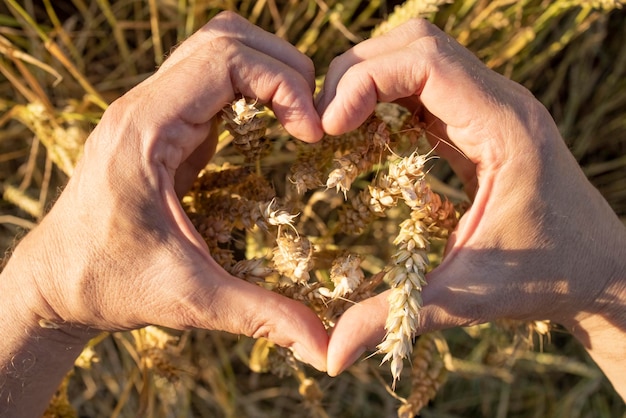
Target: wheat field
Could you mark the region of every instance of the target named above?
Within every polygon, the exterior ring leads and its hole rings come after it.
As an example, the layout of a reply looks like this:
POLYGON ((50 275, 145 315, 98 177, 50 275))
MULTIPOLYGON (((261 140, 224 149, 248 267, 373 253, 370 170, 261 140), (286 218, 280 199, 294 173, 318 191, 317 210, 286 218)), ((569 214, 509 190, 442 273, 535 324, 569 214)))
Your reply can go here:
MULTIPOLYGON (((626 9, 621 1, 543 0, 374 1, 304 0, 218 1, 204 0, 2 0, 0 12, 0 249, 7 254, 23 234, 37 225, 71 174, 84 142, 109 103, 146 78, 164 61, 169 51, 222 10, 233 10, 261 27, 285 39, 314 60, 320 83, 332 59, 361 40, 375 36, 413 17, 425 17, 447 31, 493 69, 525 85, 548 107, 569 147, 586 174, 626 225, 626 9)), ((421 417, 626 417, 626 406, 580 345, 557 324, 503 321, 478 326, 448 330, 419 337, 399 379, 380 354, 363 359, 335 379, 299 363, 289 352, 264 341, 207 330, 180 331, 151 327, 126 333, 104 334, 92 340, 65 379, 46 413, 47 417, 410 417, 419 411, 421 417)), ((429 239, 419 256, 432 268, 438 264, 446 235, 463 209, 465 199, 459 181, 444 160, 430 159, 421 137, 422 127, 399 109, 385 107, 358 130, 339 138, 327 138, 334 146, 307 148, 290 138, 264 108, 264 120, 242 133, 227 108, 218 153, 183 201, 187 213, 207 241, 213 255, 230 273, 309 303, 330 327, 348 304, 390 285, 378 272, 398 257, 415 205, 398 195, 379 195, 378 203, 392 202, 382 215, 363 220, 357 217, 361 193, 417 166, 413 151, 418 150, 428 167, 409 178, 424 190, 430 206, 421 208, 417 220, 429 219, 429 239), (313 291, 282 282, 280 277, 300 277, 313 291), (383 149, 391 149, 401 158, 382 163, 383 149), (359 151, 363 138, 382 145, 359 151), (357 279, 359 292, 339 293, 357 279), (338 156, 324 149, 341 149, 344 164, 334 162, 338 156), (356 166, 354 175, 334 169, 356 166), (231 217, 209 218, 222 210, 231 217), (281 238, 299 247, 286 247, 281 238), (358 232, 350 235, 342 225, 358 232), (248 134, 262 129, 259 137, 248 134)))

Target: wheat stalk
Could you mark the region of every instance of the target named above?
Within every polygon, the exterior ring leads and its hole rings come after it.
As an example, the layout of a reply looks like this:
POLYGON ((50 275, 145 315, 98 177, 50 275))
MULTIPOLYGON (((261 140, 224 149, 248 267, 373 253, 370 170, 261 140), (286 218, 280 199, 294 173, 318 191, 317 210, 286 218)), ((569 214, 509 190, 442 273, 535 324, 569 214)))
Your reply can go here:
POLYGON ((386 324, 387 335, 378 348, 384 355, 383 362, 390 361, 394 387, 401 374, 404 360, 412 351, 412 341, 417 329, 421 304, 421 292, 428 263, 429 239, 434 236, 444 238, 456 221, 456 214, 452 205, 432 192, 426 181, 425 164, 432 157, 414 152, 405 157, 397 156, 392 150, 401 138, 406 143, 415 144, 423 130, 419 123, 392 107, 383 107, 356 130, 339 137, 326 137, 318 144, 311 146, 299 145, 298 157, 291 171, 289 183, 295 187, 297 198, 292 204, 301 206, 309 190, 326 186, 342 195, 345 201, 338 213, 337 228, 330 229, 327 238, 308 236, 301 228, 299 214, 289 210, 260 173, 262 151, 266 145, 263 137, 267 124, 255 102, 242 97, 225 108, 223 114, 226 129, 233 135, 233 145, 244 157, 244 167, 224 166, 202 173, 186 201, 190 216, 207 242, 212 255, 233 275, 264 286, 310 306, 329 328, 350 304, 371 296, 385 275, 391 288, 390 309, 386 324), (374 219, 383 218, 401 202, 410 209, 410 216, 400 223, 400 231, 394 242, 397 248, 387 268, 366 280, 359 254, 342 247, 330 251, 337 230, 360 234, 374 219), (272 243, 271 258, 267 255, 252 259, 236 260, 235 251, 227 249, 229 244, 241 231, 250 234, 256 229, 263 230, 272 243), (375 171, 376 175, 358 194, 353 192, 355 179, 375 171), (335 253, 326 268, 324 252, 335 253), (258 163, 256 172, 245 169, 253 162, 258 163), (391 126, 405 135, 392 134, 391 126))

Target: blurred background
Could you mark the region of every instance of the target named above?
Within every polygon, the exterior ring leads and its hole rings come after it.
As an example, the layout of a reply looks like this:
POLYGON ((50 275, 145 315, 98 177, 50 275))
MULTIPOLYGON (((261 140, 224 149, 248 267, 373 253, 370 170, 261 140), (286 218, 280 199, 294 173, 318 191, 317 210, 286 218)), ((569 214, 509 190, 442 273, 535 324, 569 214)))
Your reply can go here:
MULTIPOLYGON (((395 26, 412 17, 426 17, 452 35, 490 67, 529 88, 552 113, 572 154, 624 223, 626 219, 626 14, 622 1, 542 0, 377 1, 295 0, 228 1, 188 0, 1 0, 0 11, 0 250, 7 255, 20 237, 37 224, 65 184, 81 154, 82 145, 108 104, 153 73, 174 47, 222 10, 231 10, 288 41, 314 60, 320 80, 332 59, 360 41, 395 26)), ((263 348, 248 338, 207 331, 178 332, 154 328, 101 336, 91 343, 61 386, 46 416, 79 417, 392 417, 410 391, 411 377, 402 378, 394 395, 387 386, 391 381, 387 366, 379 367, 380 355, 358 363, 334 380, 301 365, 295 375, 279 376, 260 369, 253 355, 263 348)), ((434 399, 420 411, 422 417, 626 417, 625 405, 577 342, 555 324, 504 322, 446 331, 433 337, 436 347, 429 355, 437 356, 447 373, 435 376, 434 399)), ((446 164, 438 164, 431 173, 454 190, 461 186, 446 164)))

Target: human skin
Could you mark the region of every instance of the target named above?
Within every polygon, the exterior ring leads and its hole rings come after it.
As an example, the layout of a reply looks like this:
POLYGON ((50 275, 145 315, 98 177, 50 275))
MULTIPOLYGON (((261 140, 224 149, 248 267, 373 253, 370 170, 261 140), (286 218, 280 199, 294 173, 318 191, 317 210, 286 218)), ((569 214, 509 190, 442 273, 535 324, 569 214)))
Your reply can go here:
POLYGON ((375 297, 348 310, 338 323, 327 349, 328 337, 317 317, 302 305, 232 277, 216 265, 177 201, 215 151, 215 116, 224 105, 243 95, 269 103, 289 133, 311 143, 322 136, 322 129, 335 135, 357 127, 373 109, 375 102, 399 99, 422 115, 433 135, 455 144, 465 157, 439 143, 437 152, 451 161, 475 202, 451 239, 445 262, 428 277, 419 332, 507 317, 523 319, 551 319, 568 326, 601 366, 623 396, 625 383, 619 375, 625 366, 623 342, 626 327, 624 286, 625 230, 598 192, 588 183, 569 154, 547 112, 526 90, 486 69, 465 50, 426 22, 415 21, 382 38, 365 41, 335 61, 329 71, 323 94, 318 98, 319 119, 311 99, 314 85, 312 62, 290 45, 227 12, 215 18, 174 52, 155 75, 112 104, 87 142, 84 156, 66 188, 44 221, 20 243, 0 277, 2 332, 0 343, 0 416, 40 416, 55 388, 89 339, 98 332, 134 329, 151 323, 180 329, 196 327, 266 337, 281 345, 293 348, 302 359, 334 375, 352 363, 365 348, 374 346, 383 338, 387 296, 375 297))
MULTIPOLYGON (((323 128, 328 133, 338 135, 359 126, 379 102, 399 101, 421 116, 438 154, 447 159, 462 180, 473 203, 450 238, 442 264, 427 275, 418 334, 445 328, 483 323, 500 318, 527 320, 550 320, 563 325, 577 338, 604 372, 622 397, 626 397, 626 294, 626 229, 601 195, 587 180, 567 148, 547 110, 523 87, 490 70, 454 40, 426 21, 414 20, 383 36, 362 42, 333 61, 327 74, 325 85, 317 100, 323 128)), ((365 349, 375 347, 385 336, 384 326, 388 309, 387 292, 351 307, 339 320, 329 342, 327 371, 335 376, 356 360, 365 349)))
POLYGON ((290 134, 309 142, 322 138, 321 124, 313 102, 314 74, 313 63, 290 44, 256 27, 232 13, 222 13, 176 49, 155 74, 112 104, 86 142, 84 155, 64 191, 42 223, 20 242, 0 276, 2 335, 0 342, 0 416, 40 417, 66 371, 70 369, 86 342, 100 331, 130 330, 152 323, 177 329, 199 328, 223 330, 255 337, 265 337, 282 346, 292 348, 297 356, 324 371, 328 336, 317 316, 304 305, 228 275, 212 259, 205 244, 185 215, 178 200, 213 154, 216 143, 215 117, 226 104, 243 95, 269 104, 290 134))

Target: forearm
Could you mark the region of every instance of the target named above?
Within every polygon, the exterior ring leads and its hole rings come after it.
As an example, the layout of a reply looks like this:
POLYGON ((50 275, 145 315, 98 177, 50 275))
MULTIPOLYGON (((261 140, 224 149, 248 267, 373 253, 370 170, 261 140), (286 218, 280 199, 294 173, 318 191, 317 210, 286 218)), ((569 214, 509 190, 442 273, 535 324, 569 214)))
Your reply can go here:
POLYGON ((619 393, 623 400, 626 400, 626 375, 624 372, 626 369, 626 320, 622 319, 619 323, 613 321, 609 318, 599 317, 594 319, 594 325, 581 324, 571 331, 584 346, 592 358, 604 373, 612 384, 615 390, 619 393))
MULTIPOLYGON (((615 285, 608 288, 598 299, 599 304, 605 307, 601 310, 596 312, 584 312, 580 314, 575 322, 568 327, 572 333, 583 345, 595 362, 603 371, 621 397, 626 400, 626 350, 626 265, 622 273, 621 286, 615 285)), ((621 263, 626 264, 626 254, 621 263)))
POLYGON ((601 368, 613 385, 616 391, 626 400, 626 331, 626 229, 603 199, 597 198, 595 210, 597 222, 592 222, 595 232, 586 242, 578 242, 590 256, 586 263, 593 269, 589 271, 583 266, 577 270, 586 275, 578 280, 594 283, 606 281, 602 291, 593 294, 593 302, 583 309, 575 316, 573 321, 565 323, 575 337, 580 341, 597 364, 601 368))
POLYGON ((45 274, 40 265, 42 254, 33 253, 28 242, 24 242, 15 252, 12 258, 0 275, 0 292, 2 299, 0 306, 0 316, 2 320, 0 344, 0 417, 40 417, 63 377, 72 366, 75 359, 81 352, 84 344, 88 339, 88 334, 80 331, 73 336, 73 332, 45 318, 47 308, 43 306, 35 288, 30 286, 32 274, 45 274))

